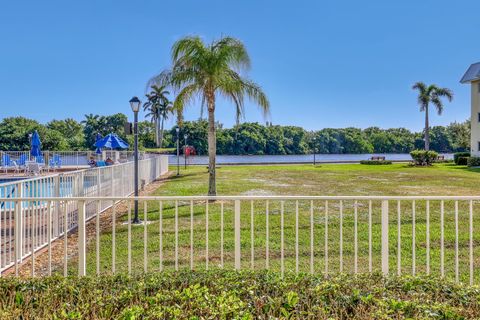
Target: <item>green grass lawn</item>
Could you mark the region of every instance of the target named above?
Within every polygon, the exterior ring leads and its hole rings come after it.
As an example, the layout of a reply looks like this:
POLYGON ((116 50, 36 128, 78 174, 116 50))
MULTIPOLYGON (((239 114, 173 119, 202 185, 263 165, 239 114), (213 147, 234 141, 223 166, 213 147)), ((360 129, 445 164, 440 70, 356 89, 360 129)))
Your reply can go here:
MULTIPOLYGON (((417 168, 402 164, 375 166, 350 164, 316 166, 306 165, 262 166, 224 166, 218 169, 218 195, 479 195, 478 189, 480 170, 446 164, 440 164, 426 168, 417 168)), ((223 261, 225 267, 232 268, 234 263, 233 202, 208 203, 208 267, 219 267, 222 261, 221 248, 220 207, 224 206, 223 261)), ((241 231, 242 267, 247 268, 251 267, 251 205, 254 213, 253 236, 254 267, 258 269, 266 267, 266 228, 265 201, 242 202, 241 231)), ((172 195, 181 196, 206 194, 208 177, 205 165, 182 170, 180 178, 175 176, 166 181, 154 194, 160 196, 172 195)), ((203 269, 206 265, 206 202, 194 202, 193 232, 194 269, 203 269)), ((164 202, 162 216, 163 268, 170 269, 174 268, 175 231, 175 202, 164 202)), ((340 271, 340 260, 339 201, 330 201, 328 223, 328 270, 333 273, 340 271)), ((325 268, 325 201, 313 201, 314 247, 314 270, 321 273, 325 268)), ((147 219, 152 222, 148 227, 147 249, 148 255, 148 269, 152 271, 160 269, 159 203, 153 201, 148 203, 147 219)), ((354 205, 353 201, 343 201, 343 272, 354 272, 354 225, 353 221, 354 205)), ((310 271, 310 201, 299 201, 299 247, 300 271, 310 271)), ((179 268, 190 267, 190 202, 178 202, 179 268)), ((271 201, 269 205, 269 262, 271 270, 280 270, 280 201, 271 201)), ((285 271, 295 271, 295 201, 285 201, 284 217, 285 271)), ((410 273, 412 265, 412 202, 401 203, 402 214, 401 242, 402 272, 410 273)), ((368 272, 368 201, 358 201, 358 272, 368 272)), ((416 204, 416 272, 424 272, 426 261, 426 217, 425 202, 419 200, 416 204)), ((431 202, 430 207, 430 248, 431 271, 439 275, 440 261, 440 241, 439 202, 431 202)), ((459 239, 461 280, 468 281, 468 203, 459 202, 459 239)), ((454 203, 445 201, 445 266, 448 277, 454 277, 454 203)), ((144 243, 144 226, 134 226, 132 230, 132 256, 134 273, 143 271, 144 243)), ((373 201, 372 253, 374 270, 380 270, 380 202, 373 201)), ((116 236, 116 271, 127 271, 127 225, 117 225, 116 236)), ((395 273, 397 260, 397 203, 393 201, 390 205, 390 270, 395 273)), ((107 231, 101 235, 101 271, 107 273, 111 270, 112 233, 107 231)), ((480 249, 480 233, 475 233, 475 278, 480 281, 480 249)), ((95 271, 95 246, 93 240, 88 249, 88 273, 92 275, 95 271)), ((474 203, 474 212, 478 211, 479 204, 474 203)), ((480 219, 475 214, 474 225, 480 219)), ((118 220, 125 221, 128 217, 124 216, 118 220)))
POLYGON ((172 153, 176 152, 176 148, 145 148, 144 151, 147 152, 163 153, 168 154, 168 153, 172 153))

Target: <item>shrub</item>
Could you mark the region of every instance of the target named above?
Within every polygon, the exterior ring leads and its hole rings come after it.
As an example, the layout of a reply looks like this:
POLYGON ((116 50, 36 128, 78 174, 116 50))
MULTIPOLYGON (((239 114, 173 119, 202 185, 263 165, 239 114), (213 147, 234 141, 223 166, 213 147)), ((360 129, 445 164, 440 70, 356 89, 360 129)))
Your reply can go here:
POLYGON ((470 152, 457 152, 455 153, 454 154, 454 160, 455 164, 459 165, 458 160, 459 162, 459 158, 464 157, 470 157, 470 152))
POLYGON ((468 166, 471 167, 475 167, 480 166, 480 157, 469 157, 467 163, 468 166))
POLYGON ((460 165, 467 165, 468 163, 468 159, 469 161, 470 157, 458 157, 457 159, 457 163, 455 164, 460 165))
POLYGON ((413 160, 415 165, 419 166, 423 166, 430 165, 437 159, 438 155, 438 153, 434 151, 419 150, 415 150, 410 152, 410 154, 413 160))
POLYGON ((0 278, 0 319, 303 319, 324 319, 331 318, 354 319, 480 319, 479 287, 460 284, 431 276, 393 276, 385 277, 378 273, 374 274, 342 275, 330 274, 327 280, 321 273, 315 275, 286 272, 285 276, 271 271, 236 271, 213 269, 208 271, 191 271, 167 272, 128 276, 124 274, 65 278, 59 276, 22 279, 11 277, 0 278))
POLYGON ((360 164, 371 165, 388 165, 392 164, 392 161, 386 160, 362 160, 361 159, 360 164))

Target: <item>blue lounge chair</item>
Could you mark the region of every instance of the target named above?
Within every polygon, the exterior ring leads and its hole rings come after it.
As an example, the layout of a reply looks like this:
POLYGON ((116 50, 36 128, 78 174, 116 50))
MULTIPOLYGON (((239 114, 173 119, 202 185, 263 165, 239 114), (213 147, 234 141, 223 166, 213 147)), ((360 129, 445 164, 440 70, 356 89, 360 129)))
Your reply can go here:
POLYGON ((9 167, 11 166, 11 162, 10 155, 6 154, 3 154, 2 157, 2 166, 6 173, 8 168, 9 167))
POLYGON ((45 164, 45 162, 43 156, 37 156, 36 158, 36 162, 39 164, 45 164))
POLYGON ((28 159, 26 154, 21 154, 17 163, 20 166, 25 166, 26 162, 28 159))
POLYGON ((55 172, 55 163, 54 158, 50 158, 49 161, 48 169, 53 169, 55 172))
POLYGON ((62 160, 60 156, 61 155, 55 154, 54 153, 53 159, 55 164, 58 169, 60 169, 62 164, 62 160))

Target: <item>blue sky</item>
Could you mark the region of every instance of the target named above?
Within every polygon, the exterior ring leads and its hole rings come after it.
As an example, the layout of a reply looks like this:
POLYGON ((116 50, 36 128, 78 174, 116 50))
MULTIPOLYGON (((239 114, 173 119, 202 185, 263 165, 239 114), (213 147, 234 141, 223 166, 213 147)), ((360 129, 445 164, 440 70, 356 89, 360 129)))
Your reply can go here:
MULTIPOLYGON (((0 118, 23 115, 45 122, 53 118, 59 119, 70 117, 81 120, 86 113, 109 114, 122 111, 130 116, 128 101, 133 95, 143 96, 146 80, 170 65, 170 46, 183 35, 199 35, 210 41, 223 35, 230 35, 243 40, 250 54, 253 66, 249 76, 262 86, 271 101, 271 121, 276 124, 300 125, 308 129, 355 126, 405 127, 419 131, 423 123, 423 115, 418 110, 415 93, 410 88, 415 81, 422 81, 452 88, 455 94, 454 102, 447 105, 443 116, 432 116, 432 125, 465 120, 469 115, 469 88, 458 81, 470 63, 480 61, 480 0, 449 1, 445 0, 359 1, 269 1, 265 0, 219 1, 204 0, 156 1, 85 0, 81 1, 0 1, 0 118)), ((230 127, 235 121, 232 105, 221 101, 217 106, 217 119, 230 127)), ((264 121, 255 105, 247 105, 246 121, 264 121)), ((199 105, 192 105, 186 115, 187 120, 199 118, 199 105)))

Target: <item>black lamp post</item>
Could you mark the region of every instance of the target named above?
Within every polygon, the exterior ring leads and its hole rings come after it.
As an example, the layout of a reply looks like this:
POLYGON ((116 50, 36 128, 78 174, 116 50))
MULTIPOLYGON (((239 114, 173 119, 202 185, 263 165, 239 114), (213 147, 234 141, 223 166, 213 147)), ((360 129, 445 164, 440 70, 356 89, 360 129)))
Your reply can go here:
MULTIPOLYGON (((138 188, 138 113, 140 108, 141 102, 135 95, 129 102, 132 110, 134 113, 134 197, 138 197, 139 193, 138 188)), ((134 201, 134 217, 132 223, 139 224, 140 222, 138 215, 138 201, 136 198, 134 201)))
POLYGON ((184 134, 184 167, 186 170, 187 164, 187 157, 186 159, 187 155, 186 151, 187 145, 187 139, 188 135, 186 134, 184 134))
POLYGON ((177 176, 181 175, 180 174, 179 165, 179 133, 180 129, 178 126, 176 129, 177 146, 177 176))

